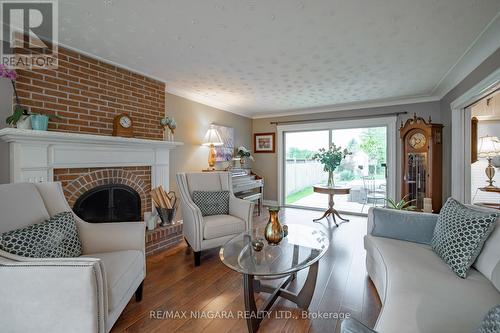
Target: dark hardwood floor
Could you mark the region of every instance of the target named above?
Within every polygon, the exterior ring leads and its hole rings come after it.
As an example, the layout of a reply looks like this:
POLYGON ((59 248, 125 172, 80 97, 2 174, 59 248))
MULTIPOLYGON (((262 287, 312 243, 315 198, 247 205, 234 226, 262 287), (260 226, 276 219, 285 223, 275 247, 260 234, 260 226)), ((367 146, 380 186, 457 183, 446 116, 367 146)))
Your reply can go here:
MULTIPOLYGON (((246 321, 238 317, 238 312, 244 311, 243 284, 241 275, 231 270, 219 261, 218 249, 206 251, 202 254, 202 262, 200 267, 193 267, 193 254, 188 252, 187 245, 183 244, 173 249, 147 258, 147 271, 142 302, 137 303, 132 298, 111 332, 217 332, 246 332, 246 321), (158 319, 152 318, 153 311, 180 311, 187 311, 186 318, 158 319), (204 311, 202 313, 229 317, 233 314, 235 318, 190 318, 191 311, 204 311)), ((341 320, 335 318, 337 314, 347 313, 373 328, 380 310, 381 303, 374 287, 365 270, 365 253, 362 239, 366 229, 366 218, 362 217, 349 216, 351 222, 341 224, 338 228, 324 220, 319 223, 313 223, 312 219, 319 216, 320 212, 295 209, 283 209, 280 213, 281 222, 288 223, 315 225, 330 236, 330 248, 320 261, 318 278, 315 293, 309 309, 309 318, 303 318, 301 310, 287 300, 279 299, 275 304, 269 317, 262 322, 259 332, 339 332, 341 320), (324 319, 317 316, 325 312, 332 318, 324 319)), ((261 227, 267 223, 268 214, 264 211, 261 217, 254 216, 254 226, 261 227)), ((306 272, 301 272, 290 288, 300 288, 305 278, 306 272)), ((256 296, 258 303, 262 304, 267 294, 263 293, 256 296)))

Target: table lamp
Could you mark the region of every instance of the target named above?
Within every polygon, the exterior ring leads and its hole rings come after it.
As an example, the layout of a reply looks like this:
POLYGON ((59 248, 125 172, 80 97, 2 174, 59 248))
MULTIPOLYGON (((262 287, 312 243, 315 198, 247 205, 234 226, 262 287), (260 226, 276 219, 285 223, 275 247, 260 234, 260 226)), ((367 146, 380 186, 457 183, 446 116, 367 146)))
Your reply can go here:
POLYGON ((487 158, 488 162, 488 167, 484 170, 488 178, 487 182, 490 184, 485 188, 496 188, 493 184, 493 180, 495 173, 495 169, 492 163, 492 158, 496 156, 500 156, 500 141, 498 137, 492 136, 488 136, 481 137, 480 140, 479 152, 478 156, 480 157, 487 158))
POLYGON ((223 145, 222 139, 221 139, 220 135, 214 125, 210 125, 210 128, 208 129, 203 141, 202 145, 211 147, 210 148, 208 162, 209 168, 213 170, 215 169, 216 155, 215 146, 219 146, 223 145))

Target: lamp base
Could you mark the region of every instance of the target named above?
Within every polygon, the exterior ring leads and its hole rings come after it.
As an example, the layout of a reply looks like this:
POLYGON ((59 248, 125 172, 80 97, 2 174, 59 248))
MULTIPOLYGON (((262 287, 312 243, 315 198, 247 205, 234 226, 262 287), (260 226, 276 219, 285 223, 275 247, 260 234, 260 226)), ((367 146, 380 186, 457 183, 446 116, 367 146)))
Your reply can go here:
POLYGON ((208 161, 209 169, 215 170, 216 157, 216 153, 215 146, 212 144, 211 143, 209 152, 208 161))
POLYGON ((495 169, 492 164, 492 159, 490 156, 488 159, 488 165, 485 170, 485 173, 488 178, 487 182, 490 184, 485 188, 495 188, 494 184, 493 186, 494 181, 493 179, 495 175, 495 169))

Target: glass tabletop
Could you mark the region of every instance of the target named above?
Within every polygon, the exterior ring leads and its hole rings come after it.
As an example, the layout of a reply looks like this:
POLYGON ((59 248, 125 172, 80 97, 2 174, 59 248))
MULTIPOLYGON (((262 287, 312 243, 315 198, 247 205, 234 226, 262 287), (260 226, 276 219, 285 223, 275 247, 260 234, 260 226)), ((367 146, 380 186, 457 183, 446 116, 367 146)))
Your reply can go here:
POLYGON ((262 227, 252 231, 243 233, 228 241, 220 250, 220 258, 225 265, 234 270, 244 274, 259 276, 274 276, 291 274, 312 265, 322 257, 328 248, 329 242, 327 235, 322 231, 314 227, 292 224, 288 224, 288 236, 284 238, 278 245, 269 245, 264 237, 264 228, 262 227), (251 242, 260 239, 264 242, 264 247, 260 252, 253 249, 251 242))

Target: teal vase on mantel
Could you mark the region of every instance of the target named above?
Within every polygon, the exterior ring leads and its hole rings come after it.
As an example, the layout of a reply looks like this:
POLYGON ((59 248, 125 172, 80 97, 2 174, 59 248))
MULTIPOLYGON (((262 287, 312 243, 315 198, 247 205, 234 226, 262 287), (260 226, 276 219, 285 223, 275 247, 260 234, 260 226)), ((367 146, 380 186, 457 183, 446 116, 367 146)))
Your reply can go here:
POLYGON ((47 131, 48 127, 49 117, 46 115, 41 115, 37 114, 31 116, 31 125, 33 130, 46 131, 47 131))

